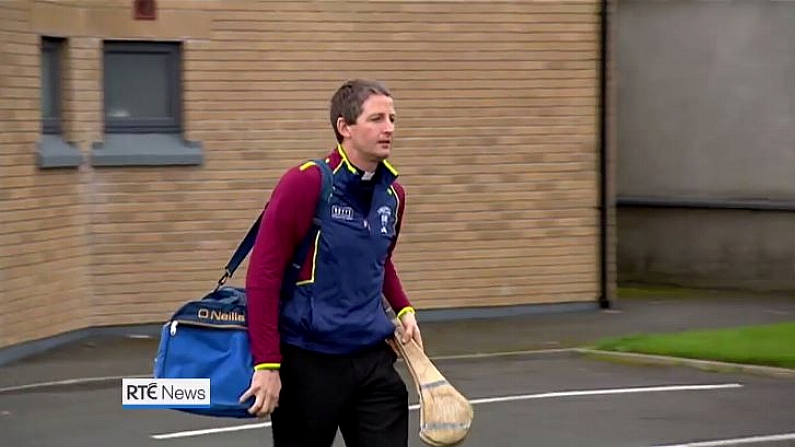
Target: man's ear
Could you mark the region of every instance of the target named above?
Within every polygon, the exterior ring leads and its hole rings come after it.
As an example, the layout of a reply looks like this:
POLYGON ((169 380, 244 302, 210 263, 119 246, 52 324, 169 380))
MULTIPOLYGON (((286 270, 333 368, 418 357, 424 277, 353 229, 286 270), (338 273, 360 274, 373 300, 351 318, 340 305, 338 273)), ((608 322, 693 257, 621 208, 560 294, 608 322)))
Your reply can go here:
POLYGON ((350 131, 350 127, 349 125, 343 117, 338 117, 336 124, 337 129, 341 136, 342 135, 346 139, 350 138, 351 134, 350 131))

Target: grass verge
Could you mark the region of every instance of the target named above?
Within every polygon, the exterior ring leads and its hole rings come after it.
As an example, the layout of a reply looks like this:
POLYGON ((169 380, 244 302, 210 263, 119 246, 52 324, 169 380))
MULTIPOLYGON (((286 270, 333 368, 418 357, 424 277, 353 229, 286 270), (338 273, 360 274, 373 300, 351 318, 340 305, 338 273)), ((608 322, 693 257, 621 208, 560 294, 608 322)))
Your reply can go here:
POLYGON ((725 329, 690 331, 667 334, 639 334, 598 340, 593 347, 600 350, 648 354, 746 364, 791 368, 795 369, 795 322, 766 325, 734 327, 725 329))

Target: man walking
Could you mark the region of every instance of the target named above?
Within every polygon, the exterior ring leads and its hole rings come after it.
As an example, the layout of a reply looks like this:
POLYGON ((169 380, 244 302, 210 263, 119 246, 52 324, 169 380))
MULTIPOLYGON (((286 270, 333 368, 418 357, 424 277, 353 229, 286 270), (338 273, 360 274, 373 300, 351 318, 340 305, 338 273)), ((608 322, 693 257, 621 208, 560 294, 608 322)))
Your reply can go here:
POLYGON ((392 260, 405 208, 405 191, 396 180, 398 173, 387 161, 392 148, 396 114, 391 93, 382 83, 366 80, 355 80, 344 83, 333 95, 330 106, 330 122, 339 144, 325 159, 332 172, 333 189, 326 211, 320 217, 321 228, 305 259, 295 284, 282 284, 285 273, 301 240, 311 227, 321 191, 323 172, 312 161, 289 169, 277 183, 264 214, 250 260, 246 281, 248 300, 248 324, 255 366, 250 387, 240 399, 256 398, 249 411, 261 417, 271 414, 274 447, 330 447, 339 428, 347 447, 406 447, 408 443, 408 391, 393 366, 398 354, 386 343, 396 328, 384 310, 382 295, 401 321, 404 342, 412 338, 422 344, 413 309, 403 289, 392 260), (291 299, 280 303, 281 287, 293 287, 291 299))

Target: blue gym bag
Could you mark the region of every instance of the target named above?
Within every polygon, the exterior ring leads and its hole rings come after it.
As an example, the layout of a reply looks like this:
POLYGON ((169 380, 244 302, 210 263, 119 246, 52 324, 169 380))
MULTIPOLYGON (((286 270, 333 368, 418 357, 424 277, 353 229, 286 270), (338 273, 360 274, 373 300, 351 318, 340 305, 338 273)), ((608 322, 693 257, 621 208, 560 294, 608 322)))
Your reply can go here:
MULTIPOLYGON (((154 362, 153 378, 209 378, 211 391, 209 408, 173 408, 179 411, 213 417, 254 418, 247 410, 254 402, 254 397, 241 404, 238 400, 250 385, 254 365, 250 349, 246 315, 246 293, 244 288, 224 285, 248 254, 255 242, 262 217, 260 214, 230 259, 215 289, 198 300, 185 302, 162 327, 159 344, 154 362)), ((321 168, 323 181, 321 193, 312 227, 299 246, 291 264, 285 273, 281 295, 282 300, 289 299, 302 263, 320 227, 320 215, 325 211, 332 188, 332 173, 327 163, 321 160, 312 160, 321 168)))

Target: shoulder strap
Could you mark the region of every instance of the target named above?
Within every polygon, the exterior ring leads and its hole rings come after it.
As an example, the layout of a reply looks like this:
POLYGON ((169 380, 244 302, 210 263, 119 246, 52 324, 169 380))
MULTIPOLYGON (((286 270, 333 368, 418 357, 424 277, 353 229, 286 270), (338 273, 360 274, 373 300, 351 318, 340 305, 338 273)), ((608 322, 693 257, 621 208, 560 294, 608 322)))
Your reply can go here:
MULTIPOLYGON (((321 195, 316 208, 313 224, 308 235, 304 239, 299 247, 297 255, 303 253, 303 257, 296 257, 291 264, 291 268, 298 259, 305 259, 307 251, 315 237, 320 225, 320 217, 325 209, 329 198, 333 190, 332 171, 326 162, 322 160, 311 160, 321 168, 322 178, 321 195), (311 240, 307 242, 308 237, 311 236, 311 240)), ((224 268, 223 274, 217 283, 216 291, 231 277, 239 266, 249 253, 253 246, 257 236, 264 211, 267 209, 268 203, 267 202, 263 210, 252 225, 224 268)), ((298 269, 300 270, 300 261, 298 269)))
POLYGON ((318 233, 320 229, 323 217, 327 212, 330 197, 333 192, 333 173, 327 163, 322 160, 312 160, 321 170, 322 176, 322 180, 319 199, 316 206, 315 215, 309 230, 302 240, 297 249, 291 263, 288 267, 283 278, 282 284, 281 295, 282 301, 288 300, 292 297, 292 293, 299 274, 308 254, 310 248, 315 242, 318 233))
POLYGON ((321 188, 319 200, 316 207, 315 218, 315 222, 319 224, 318 220, 327 207, 330 198, 333 192, 333 173, 329 165, 323 160, 316 159, 312 160, 317 166, 321 168, 321 188))
POLYGON ((245 236, 229 260, 224 268, 224 271, 217 283, 216 290, 223 286, 229 278, 231 278, 238 267, 249 253, 255 242, 259 229, 264 210, 267 209, 268 203, 266 203, 263 211, 257 218, 250 228, 245 236))

